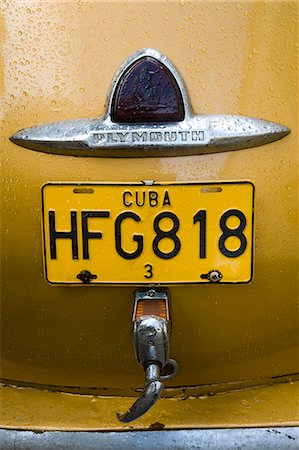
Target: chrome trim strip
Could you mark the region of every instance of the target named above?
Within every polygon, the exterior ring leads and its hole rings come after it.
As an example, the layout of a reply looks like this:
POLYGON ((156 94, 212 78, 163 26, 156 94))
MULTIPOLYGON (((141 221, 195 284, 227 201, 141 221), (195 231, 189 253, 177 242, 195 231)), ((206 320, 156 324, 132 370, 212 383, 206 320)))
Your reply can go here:
POLYGON ((263 145, 282 138, 290 132, 289 128, 276 123, 264 120, 235 115, 194 115, 191 108, 186 88, 183 81, 175 67, 164 55, 153 49, 147 48, 135 53, 123 63, 113 80, 110 92, 107 99, 106 112, 102 118, 81 119, 59 122, 23 129, 11 136, 10 140, 17 145, 34 150, 50 153, 78 156, 113 157, 178 156, 212 153, 242 149, 263 145), (140 124, 121 124, 111 121, 111 111, 113 95, 119 80, 128 66, 144 56, 151 56, 160 61, 171 71, 181 91, 185 110, 185 118, 182 122, 154 124, 150 123, 140 124))
POLYGON ((298 450, 299 428, 295 427, 276 427, 271 428, 215 429, 199 429, 144 431, 77 432, 62 432, 58 431, 42 432, 10 430, 0 429, 0 448, 4 450, 24 450, 30 448, 31 450, 50 449, 94 450, 103 449, 141 450, 152 449, 188 449, 235 450, 239 449, 254 450, 258 449, 285 450, 298 450))

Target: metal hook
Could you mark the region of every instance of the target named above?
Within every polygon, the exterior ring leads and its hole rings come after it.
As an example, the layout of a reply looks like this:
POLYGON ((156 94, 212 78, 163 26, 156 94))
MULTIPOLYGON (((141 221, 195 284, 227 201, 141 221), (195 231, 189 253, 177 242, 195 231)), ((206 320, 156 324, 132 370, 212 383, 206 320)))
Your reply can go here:
POLYGON ((146 379, 143 391, 139 397, 128 411, 124 414, 117 414, 117 417, 121 422, 126 423, 133 421, 145 414, 157 401, 159 398, 164 386, 159 380, 160 374, 160 369, 158 365, 153 363, 148 365, 146 369, 146 379))
POLYGON ((160 380, 169 378, 175 375, 178 369, 176 361, 169 359, 169 347, 170 325, 169 302, 168 291, 159 289, 148 289, 146 290, 137 290, 135 300, 133 315, 133 335, 135 354, 140 365, 144 368, 145 374, 145 381, 144 388, 140 396, 125 414, 117 414, 117 418, 122 422, 130 422, 140 417, 148 411, 156 402, 159 398, 164 386, 160 380))

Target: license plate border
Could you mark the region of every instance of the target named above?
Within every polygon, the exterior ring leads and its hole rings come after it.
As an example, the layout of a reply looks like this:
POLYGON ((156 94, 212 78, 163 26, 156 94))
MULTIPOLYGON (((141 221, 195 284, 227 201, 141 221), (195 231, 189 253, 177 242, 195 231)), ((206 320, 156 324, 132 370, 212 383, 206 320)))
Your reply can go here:
POLYGON ((72 287, 77 286, 118 286, 135 287, 140 286, 144 287, 151 286, 180 286, 185 285, 189 286, 196 285, 225 285, 248 284, 253 281, 254 273, 254 256, 255 216, 255 186, 253 182, 249 180, 223 181, 204 181, 200 182, 194 181, 178 181, 162 182, 150 180, 144 180, 137 182, 89 182, 68 182, 47 182, 43 184, 41 188, 42 212, 42 240, 44 260, 44 265, 43 263, 45 280, 52 286, 68 286, 72 287), (65 282, 55 282, 48 279, 46 248, 45 241, 46 243, 44 216, 45 209, 44 204, 44 189, 48 186, 60 186, 71 185, 80 187, 81 186, 130 186, 134 187, 147 186, 171 186, 180 185, 185 186, 189 185, 198 186, 208 185, 212 186, 227 185, 232 185, 250 184, 252 187, 252 210, 251 251, 250 278, 246 281, 223 281, 216 283, 202 280, 202 281, 191 282, 187 281, 169 282, 128 282, 109 282, 93 281, 89 283, 65 282))

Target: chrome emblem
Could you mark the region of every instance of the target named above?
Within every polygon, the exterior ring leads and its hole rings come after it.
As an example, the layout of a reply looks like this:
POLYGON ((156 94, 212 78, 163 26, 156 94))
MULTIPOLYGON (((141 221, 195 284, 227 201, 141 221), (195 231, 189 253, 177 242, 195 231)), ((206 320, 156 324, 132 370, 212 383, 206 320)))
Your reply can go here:
POLYGON ((289 128, 270 121, 234 115, 193 115, 185 86, 176 69, 167 58, 154 49, 144 49, 133 54, 121 67, 115 77, 107 100, 106 113, 102 118, 79 119, 26 128, 16 133, 9 139, 16 144, 34 150, 50 153, 79 156, 111 157, 180 156, 185 155, 215 153, 260 146, 282 138, 290 132, 289 128))

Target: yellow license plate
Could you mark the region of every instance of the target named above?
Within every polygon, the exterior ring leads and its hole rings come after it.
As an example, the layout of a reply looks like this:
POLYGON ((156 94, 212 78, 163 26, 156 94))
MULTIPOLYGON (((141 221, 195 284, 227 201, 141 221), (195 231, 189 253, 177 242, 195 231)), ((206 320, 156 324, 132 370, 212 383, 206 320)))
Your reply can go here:
POLYGON ((134 183, 88 183, 54 183, 43 185, 43 218, 45 269, 47 282, 58 284, 131 284, 224 283, 232 283, 249 282, 253 275, 253 209, 254 187, 249 181, 236 182, 200 183, 156 183, 152 184, 134 183))

